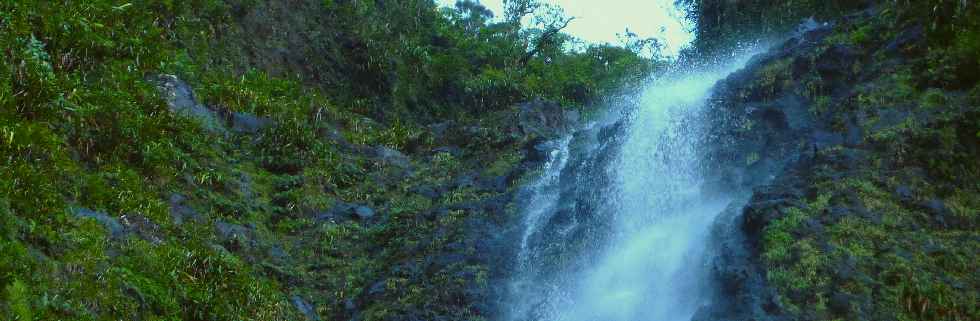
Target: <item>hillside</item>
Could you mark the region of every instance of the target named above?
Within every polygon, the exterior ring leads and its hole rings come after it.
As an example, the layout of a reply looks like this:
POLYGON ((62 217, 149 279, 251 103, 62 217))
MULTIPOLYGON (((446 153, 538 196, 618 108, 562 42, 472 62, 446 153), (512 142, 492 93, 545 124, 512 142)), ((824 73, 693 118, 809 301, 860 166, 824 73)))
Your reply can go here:
MULTIPOLYGON (((713 87, 704 140, 712 160, 710 189, 749 191, 746 206, 724 211, 712 235, 711 281, 719 284, 713 303, 698 310, 694 320, 976 320, 978 315, 980 228, 980 6, 968 1, 854 1, 680 0, 698 26, 696 41, 677 61, 646 58, 643 39, 626 46, 591 45, 570 51, 575 39, 561 32, 566 17, 542 10, 510 11, 497 19, 474 1, 443 9, 430 0, 219 0, 61 1, 29 0, 0 3, 0 257, 0 320, 496 320, 516 258, 521 208, 531 201, 526 190, 546 170, 562 136, 586 165, 569 169, 598 187, 612 184, 604 169, 615 161, 624 121, 589 125, 607 114, 607 107, 629 108, 646 81, 678 66, 703 65, 747 41, 771 43, 770 49, 713 87), (541 22, 520 25, 529 14, 541 22)), ((561 246, 544 245, 549 267, 565 267, 576 253, 603 238, 609 222, 594 208, 579 206, 558 217, 588 226, 557 238, 561 246)), ((598 197, 584 183, 562 190, 569 203, 598 197)))
POLYGON ((775 46, 716 87, 712 159, 722 160, 714 168, 724 187, 753 186, 753 193, 746 208, 727 214, 742 235, 720 233, 716 246, 721 254, 713 269, 723 288, 717 294, 728 306, 704 310, 697 320, 974 320, 980 313, 976 304, 980 285, 977 270, 980 203, 980 161, 980 88, 976 78, 980 56, 976 6, 933 1, 939 15, 924 15, 922 2, 907 6, 878 5, 811 28, 775 46))
POLYGON ((478 305, 487 295, 488 259, 477 241, 511 219, 506 205, 527 167, 525 144, 556 129, 552 114, 565 109, 588 115, 590 106, 650 73, 656 63, 617 46, 594 46, 580 52, 559 51, 568 36, 541 36, 549 27, 522 29, 511 23, 489 23, 487 12, 474 5, 441 10, 430 1, 146 1, 119 3, 112 1, 8 1, 0 6, 0 82, 0 159, 0 254, 0 311, 3 319, 252 320, 338 319, 389 320, 397 319, 478 318, 490 313, 478 305))

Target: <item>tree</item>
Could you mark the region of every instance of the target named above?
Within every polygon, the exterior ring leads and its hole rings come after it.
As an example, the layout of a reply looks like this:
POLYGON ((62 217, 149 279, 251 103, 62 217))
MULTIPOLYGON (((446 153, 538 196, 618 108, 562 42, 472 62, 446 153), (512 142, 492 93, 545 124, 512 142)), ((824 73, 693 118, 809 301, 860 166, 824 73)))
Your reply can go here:
POLYGON ((522 66, 526 65, 531 58, 545 51, 559 49, 569 37, 563 37, 561 33, 576 17, 567 17, 561 7, 542 3, 537 0, 506 0, 504 4, 506 21, 510 24, 514 33, 524 45, 525 53, 518 62, 522 66), (528 29, 522 28, 522 22, 530 16, 528 29))
POLYGON ((458 17, 457 21, 459 21, 466 32, 473 34, 478 33, 480 29, 486 26, 488 21, 494 17, 493 12, 478 2, 473 0, 458 0, 455 4, 455 10, 454 14, 458 17))
POLYGON ((662 52, 664 45, 657 39, 652 37, 648 38, 641 38, 635 33, 631 31, 627 28, 623 34, 616 34, 622 45, 622 47, 640 56, 645 55, 655 60, 662 58, 662 52))

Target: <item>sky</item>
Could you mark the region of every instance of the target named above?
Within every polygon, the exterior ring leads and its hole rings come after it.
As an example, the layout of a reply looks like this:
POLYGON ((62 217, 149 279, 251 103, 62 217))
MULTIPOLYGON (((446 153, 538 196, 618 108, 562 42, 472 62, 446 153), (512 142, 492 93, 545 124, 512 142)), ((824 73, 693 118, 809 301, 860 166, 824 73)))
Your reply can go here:
MULTIPOLYGON (((659 39, 666 45, 663 54, 673 56, 693 39, 693 33, 684 21, 682 11, 674 8, 673 4, 674 0, 542 0, 562 7, 567 15, 575 18, 565 32, 591 43, 604 43, 621 44, 616 34, 622 34, 627 28, 642 38, 654 37, 659 39)), ((502 15, 502 0, 480 0, 481 4, 492 10, 498 18, 502 15)), ((437 0, 444 5, 453 5, 456 0, 437 0)))

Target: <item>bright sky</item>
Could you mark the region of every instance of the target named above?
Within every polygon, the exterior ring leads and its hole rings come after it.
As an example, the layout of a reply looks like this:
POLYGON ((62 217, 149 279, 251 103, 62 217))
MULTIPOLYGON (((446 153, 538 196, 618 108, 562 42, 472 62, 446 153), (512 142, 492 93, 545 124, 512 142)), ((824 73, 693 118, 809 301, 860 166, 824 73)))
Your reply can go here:
MULTIPOLYGON (((660 39, 666 46, 663 54, 674 55, 692 40, 693 35, 683 18, 683 12, 674 8, 673 4, 674 0, 542 0, 563 7, 567 16, 577 17, 564 32, 592 43, 607 43, 620 44, 616 35, 623 33, 627 28, 642 38, 654 37, 660 39)), ((482 4, 493 11, 498 18, 502 15, 502 0, 480 0, 482 4)), ((456 0, 436 0, 442 4, 452 6, 456 0)))

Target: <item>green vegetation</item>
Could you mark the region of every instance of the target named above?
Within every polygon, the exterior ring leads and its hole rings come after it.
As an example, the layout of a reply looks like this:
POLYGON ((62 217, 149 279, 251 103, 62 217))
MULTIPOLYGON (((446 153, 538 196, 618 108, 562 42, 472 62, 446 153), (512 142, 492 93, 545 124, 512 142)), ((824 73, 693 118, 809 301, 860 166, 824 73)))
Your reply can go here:
POLYGON ((371 1, 141 0, 121 3, 110 1, 5 1, 0 8, 0 208, 0 319, 291 320, 303 318, 291 300, 295 294, 305 299, 323 319, 348 318, 358 313, 365 320, 384 320, 396 315, 456 319, 481 317, 460 295, 473 287, 486 286, 487 268, 478 262, 425 263, 437 255, 473 250, 447 247, 461 241, 465 221, 506 214, 460 209, 431 220, 437 207, 480 200, 499 193, 451 185, 452 178, 484 168, 491 177, 511 173, 522 159, 519 146, 530 137, 509 137, 505 120, 516 103, 538 97, 558 101, 567 108, 584 108, 647 77, 660 64, 619 46, 594 46, 573 52, 565 49, 572 40, 551 23, 523 28, 514 23, 490 23, 486 11, 470 2, 443 10, 429 0, 371 1), (273 125, 249 134, 207 127, 192 116, 172 112, 153 80, 158 74, 172 74, 192 85, 197 98, 224 121, 233 113, 263 117, 273 125), (382 217, 373 221, 323 220, 321 214, 341 203, 365 204, 382 217), (479 128, 475 133, 436 134, 428 129, 435 121, 453 125, 449 128, 479 128), (374 155, 377 145, 408 155, 406 165, 374 155), (422 185, 450 188, 436 200, 411 191, 422 185), (465 151, 459 158, 444 152, 428 158, 433 147, 454 144, 465 151), (411 274, 410 262, 419 262, 424 275, 411 274), (386 289, 366 299, 376 281, 386 289))
POLYGON ((677 3, 685 6, 690 19, 697 22, 698 27, 695 42, 693 47, 695 51, 710 56, 738 46, 744 42, 767 41, 766 37, 779 38, 792 31, 805 19, 812 17, 819 21, 832 20, 866 6, 865 1, 843 0, 810 0, 794 1, 760 0, 733 1, 719 0, 678 0, 677 3))
POLYGON ((760 237, 761 258, 769 282, 778 290, 780 304, 793 319, 821 320, 848 319, 946 320, 974 320, 980 313, 977 306, 979 281, 972 263, 977 260, 978 219, 980 192, 980 149, 978 107, 974 94, 979 88, 975 62, 980 52, 973 44, 980 31, 975 21, 977 4, 936 0, 878 4, 879 15, 840 20, 813 53, 803 53, 803 59, 816 59, 835 46, 843 46, 856 54, 845 64, 835 65, 837 75, 848 77, 846 83, 811 71, 789 77, 785 60, 775 60, 756 68, 756 82, 745 86, 747 91, 760 91, 764 99, 777 96, 787 89, 808 98, 811 113, 830 124, 831 130, 844 134, 851 130, 844 122, 848 119, 859 119, 861 142, 816 150, 817 166, 803 177, 805 193, 802 205, 780 209, 783 215, 769 223, 760 237), (908 39, 904 45, 894 39, 908 39))
MULTIPOLYGON (((72 1, 20 0, 0 3, 0 257, 0 320, 302 320, 301 300, 323 319, 389 320, 403 315, 418 319, 482 320, 488 312, 473 306, 492 273, 485 263, 474 259, 473 225, 510 220, 512 205, 493 210, 482 206, 522 184, 523 145, 532 139, 515 131, 516 103, 542 98, 588 114, 601 99, 634 86, 667 63, 637 54, 657 44, 634 39, 624 47, 599 45, 570 51, 576 40, 560 32, 568 18, 533 1, 513 1, 500 22, 473 1, 462 1, 453 8, 438 8, 431 0, 323 1, 202 0, 72 1), (186 81, 219 124, 204 124, 192 114, 173 112, 157 86, 163 73, 186 81), (235 115, 265 121, 270 125, 244 132, 227 128, 235 115), (503 179, 507 186, 490 188, 461 178, 503 179), (538 16, 534 25, 520 26, 526 15, 538 16)), ((980 112, 980 26, 978 6, 969 0, 881 1, 878 15, 841 21, 814 56, 837 44, 870 53, 848 70, 863 77, 850 96, 835 97, 819 74, 793 75, 794 61, 783 59, 759 69, 752 90, 767 97, 791 88, 812 101, 811 112, 821 118, 842 111, 861 113, 864 146, 871 162, 840 179, 828 165, 812 177, 808 200, 764 228, 762 259, 786 309, 810 319, 850 318, 856 308, 876 319, 923 320, 971 320, 977 317, 977 215, 980 211, 980 112), (925 45, 897 49, 911 58, 895 66, 884 51, 890 41, 921 27, 925 45), (836 205, 867 209, 870 215, 829 217, 836 205), (836 300, 840 293, 869 300, 842 310, 836 300), (888 111, 915 115, 898 122, 886 120, 888 111), (912 196, 891 192, 906 187, 912 196), (846 278, 840 267, 854 268, 846 278)), ((858 1, 684 1, 699 24, 696 51, 710 54, 743 40, 729 35, 779 34, 793 28, 802 18, 833 19, 864 6, 858 1)), ((819 151, 823 157, 839 157, 852 150, 841 147, 819 151)), ((745 157, 746 166, 760 162, 760 153, 745 157)), ((746 121, 740 131, 762 127, 746 121)))

